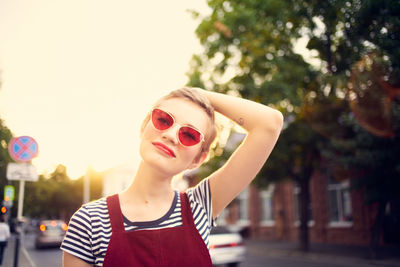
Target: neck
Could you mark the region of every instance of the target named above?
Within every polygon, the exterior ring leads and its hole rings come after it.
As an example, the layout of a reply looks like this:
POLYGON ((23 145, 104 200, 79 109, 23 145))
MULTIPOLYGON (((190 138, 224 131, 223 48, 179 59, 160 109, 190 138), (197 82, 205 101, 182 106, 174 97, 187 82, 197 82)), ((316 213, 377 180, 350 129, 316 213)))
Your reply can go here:
POLYGON ((133 201, 138 201, 144 203, 152 202, 157 201, 163 201, 170 200, 174 193, 171 187, 171 183, 172 177, 168 176, 156 171, 148 165, 143 161, 140 162, 137 172, 132 183, 126 190, 121 193, 121 197, 130 202, 133 201))

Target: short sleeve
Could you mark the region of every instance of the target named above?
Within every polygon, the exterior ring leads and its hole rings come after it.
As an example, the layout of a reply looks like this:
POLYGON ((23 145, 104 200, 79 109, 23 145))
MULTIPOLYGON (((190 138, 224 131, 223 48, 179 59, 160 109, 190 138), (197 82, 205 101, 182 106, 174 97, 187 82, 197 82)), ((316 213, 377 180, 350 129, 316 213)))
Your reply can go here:
POLYGON ((208 225, 210 228, 217 225, 216 224, 214 220, 213 221, 212 210, 211 193, 208 179, 204 179, 198 184, 194 187, 188 189, 187 192, 190 201, 193 202, 199 206, 205 211, 207 218, 208 225))
POLYGON ((95 264, 95 258, 92 251, 92 235, 91 218, 89 212, 83 205, 78 211, 76 211, 70 220, 67 232, 61 245, 61 250, 62 250, 75 256, 90 264, 95 264))

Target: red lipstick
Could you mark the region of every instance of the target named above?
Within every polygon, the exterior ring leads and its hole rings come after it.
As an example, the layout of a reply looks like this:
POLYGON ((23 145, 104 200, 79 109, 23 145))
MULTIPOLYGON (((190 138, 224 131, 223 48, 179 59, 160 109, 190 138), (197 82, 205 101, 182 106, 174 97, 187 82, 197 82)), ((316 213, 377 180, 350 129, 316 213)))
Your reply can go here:
POLYGON ((158 142, 153 142, 152 144, 157 148, 166 154, 171 157, 176 157, 175 154, 172 149, 169 148, 169 147, 162 143, 158 142))

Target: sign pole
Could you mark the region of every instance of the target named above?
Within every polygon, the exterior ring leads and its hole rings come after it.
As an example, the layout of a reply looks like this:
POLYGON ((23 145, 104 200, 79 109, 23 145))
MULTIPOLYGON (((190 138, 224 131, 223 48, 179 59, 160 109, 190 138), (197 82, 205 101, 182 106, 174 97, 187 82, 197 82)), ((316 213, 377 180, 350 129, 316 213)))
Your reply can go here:
POLYGON ((38 177, 37 176, 36 171, 32 164, 28 164, 33 158, 37 156, 38 152, 38 145, 36 141, 31 137, 27 136, 21 136, 16 138, 12 138, 8 146, 9 153, 12 159, 20 163, 18 164, 9 163, 7 166, 7 178, 10 180, 20 180, 19 187, 19 196, 17 218, 16 237, 15 244, 14 263, 14 267, 18 266, 20 240, 23 239, 23 206, 24 196, 25 180, 37 181, 38 177))
POLYGON ((89 169, 88 169, 85 174, 84 178, 83 191, 83 203, 88 203, 90 200, 90 178, 89 169))
POLYGON ((22 221, 23 207, 24 196, 25 180, 20 180, 19 185, 19 194, 18 207, 18 211, 17 215, 18 221, 22 221))

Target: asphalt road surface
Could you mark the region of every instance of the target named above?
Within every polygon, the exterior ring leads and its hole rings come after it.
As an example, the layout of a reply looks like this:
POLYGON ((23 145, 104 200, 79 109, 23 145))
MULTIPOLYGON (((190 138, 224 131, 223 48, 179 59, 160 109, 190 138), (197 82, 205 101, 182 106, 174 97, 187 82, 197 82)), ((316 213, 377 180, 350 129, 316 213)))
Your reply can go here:
POLYGON ((62 265, 62 251, 58 248, 60 247, 54 247, 42 249, 36 249, 34 245, 34 236, 33 234, 29 234, 24 236, 24 246, 29 255, 30 259, 35 263, 36 267, 61 267, 62 265))
MULTIPOLYGON (((304 258, 283 257, 278 255, 276 256, 268 254, 262 253, 253 248, 248 250, 247 256, 245 261, 238 266, 243 267, 295 267, 318 267, 322 266, 327 267, 361 267, 361 265, 350 262, 324 262, 320 260, 315 260, 304 258)), ((62 253, 59 247, 48 248, 39 250, 34 247, 34 234, 29 234, 24 236, 24 246, 31 260, 35 265, 37 267, 62 267, 62 253)), ((372 266, 363 264, 363 267, 372 266)))

